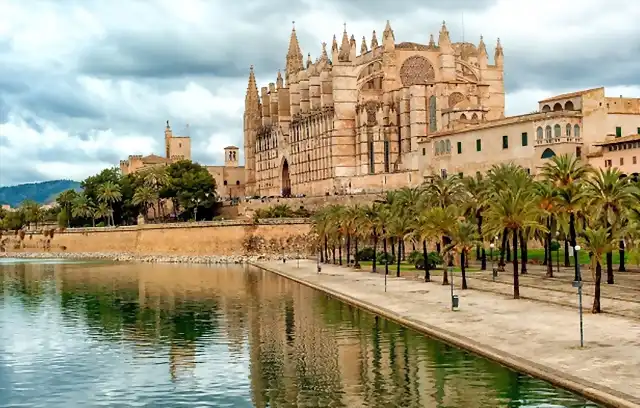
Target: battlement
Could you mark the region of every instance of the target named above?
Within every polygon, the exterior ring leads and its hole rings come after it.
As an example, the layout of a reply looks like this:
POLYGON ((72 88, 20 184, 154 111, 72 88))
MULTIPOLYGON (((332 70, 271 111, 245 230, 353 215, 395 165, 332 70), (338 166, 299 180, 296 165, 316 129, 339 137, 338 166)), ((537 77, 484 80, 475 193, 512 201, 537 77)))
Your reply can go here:
POLYGON ((129 157, 129 161, 138 160, 142 160, 143 155, 130 155, 129 157))

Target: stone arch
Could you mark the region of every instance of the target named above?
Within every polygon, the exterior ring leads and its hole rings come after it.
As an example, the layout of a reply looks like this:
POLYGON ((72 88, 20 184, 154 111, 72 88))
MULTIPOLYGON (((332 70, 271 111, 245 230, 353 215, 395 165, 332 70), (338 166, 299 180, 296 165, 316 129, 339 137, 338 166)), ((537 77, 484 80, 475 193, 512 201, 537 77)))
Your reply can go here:
POLYGON ((448 108, 452 108, 459 103, 465 100, 466 99, 464 95, 462 93, 458 92, 454 92, 449 95, 448 100, 448 108))
POLYGON ((283 197, 287 197, 291 196, 291 184, 290 177, 288 160, 285 158, 283 158, 281 169, 281 192, 283 197))
POLYGON ((382 64, 380 59, 372 61, 363 67, 360 71, 358 75, 357 84, 358 89, 363 91, 372 90, 382 90, 382 81, 384 77, 384 73, 382 69, 382 64))
POLYGON ((572 101, 567 101, 564 106, 564 110, 572 111, 575 110, 574 107, 574 105, 572 101))
POLYGON ((550 106, 545 104, 542 108, 542 112, 550 112, 551 110, 550 106))
POLYGON ((406 59, 402 65, 400 71, 400 77, 402 84, 406 87, 419 84, 425 84, 435 80, 435 71, 433 66, 430 61, 426 58, 418 55, 414 55, 406 59))
POLYGON ((369 101, 365 103, 365 108, 367 116, 367 125, 370 126, 375 126, 377 123, 377 116, 376 118, 378 107, 378 103, 375 101, 369 101))
POLYGON ((466 113, 465 115, 463 112, 460 116, 460 120, 466 121, 467 119, 466 113))
POLYGON ((541 156, 542 159, 548 159, 557 155, 555 153, 552 149, 548 148, 544 150, 541 156))
POLYGON ((563 105, 558 102, 554 104, 553 109, 554 112, 561 111, 563 110, 563 105))
POLYGON ((476 113, 472 113, 474 114, 472 115, 471 120, 479 120, 479 118, 477 114, 476 113))

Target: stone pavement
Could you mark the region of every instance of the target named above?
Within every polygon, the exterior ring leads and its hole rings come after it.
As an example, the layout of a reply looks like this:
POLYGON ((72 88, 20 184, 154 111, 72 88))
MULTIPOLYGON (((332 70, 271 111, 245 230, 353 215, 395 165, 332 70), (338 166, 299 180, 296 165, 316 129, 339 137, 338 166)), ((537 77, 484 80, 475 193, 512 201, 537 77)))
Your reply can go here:
MULTIPOLYGON (((388 277, 386 294, 384 288, 384 275, 332 265, 322 265, 322 272, 317 274, 315 261, 301 260, 298 267, 296 262, 261 262, 256 265, 301 282, 414 328, 522 371, 583 394, 589 398, 611 406, 640 407, 640 320, 608 314, 591 315, 589 300, 585 301, 584 325, 585 347, 579 348, 579 318, 575 289, 570 287, 565 293, 557 292, 554 296, 572 308, 528 299, 512 300, 510 285, 491 282, 490 271, 468 281, 471 287, 490 286, 507 288, 490 292, 479 290, 459 290, 460 274, 455 272, 456 293, 460 298, 460 309, 451 311, 450 287, 440 284, 441 277, 435 276, 436 282, 426 283, 413 279, 388 277)), ((520 292, 525 296, 535 292, 542 297, 553 291, 523 287, 520 292)), ((603 299, 603 308, 611 307, 613 299, 603 299)), ((526 284, 536 281, 535 277, 525 276, 526 284)), ((499 279, 509 281, 505 274, 499 279)), ((562 272, 557 281, 562 282, 562 272)))

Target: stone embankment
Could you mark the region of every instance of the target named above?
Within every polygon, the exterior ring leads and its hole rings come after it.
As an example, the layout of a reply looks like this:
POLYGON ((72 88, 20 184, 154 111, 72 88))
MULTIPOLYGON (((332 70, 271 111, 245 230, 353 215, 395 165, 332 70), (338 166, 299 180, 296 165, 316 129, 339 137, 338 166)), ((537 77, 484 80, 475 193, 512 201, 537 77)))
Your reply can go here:
MULTIPOLYGON (((116 252, 81 252, 77 253, 45 252, 1 252, 0 258, 43 259, 95 260, 101 260, 123 262, 156 263, 182 263, 205 264, 242 264, 255 262, 282 261, 283 255, 257 255, 253 256, 235 255, 226 256, 214 255, 183 256, 177 255, 139 255, 130 253, 116 252)), ((297 258, 291 255, 284 255, 289 261, 297 258)))

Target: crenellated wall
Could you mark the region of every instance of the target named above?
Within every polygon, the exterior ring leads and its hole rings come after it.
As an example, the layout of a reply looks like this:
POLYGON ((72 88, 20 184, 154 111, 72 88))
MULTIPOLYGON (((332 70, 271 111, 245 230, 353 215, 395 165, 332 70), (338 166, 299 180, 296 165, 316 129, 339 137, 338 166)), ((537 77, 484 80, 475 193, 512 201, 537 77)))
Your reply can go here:
POLYGON ((248 220, 163 224, 151 224, 110 228, 76 228, 54 233, 53 238, 45 237, 42 233, 28 234, 22 239, 17 235, 4 233, 0 241, 5 251, 42 252, 46 250, 53 252, 75 252, 130 253, 142 255, 253 255, 302 251, 309 242, 308 236, 310 229, 309 221, 304 219, 277 219, 263 221, 256 224, 248 220))

